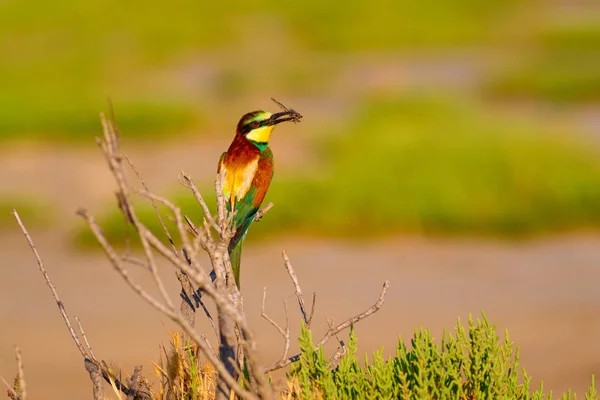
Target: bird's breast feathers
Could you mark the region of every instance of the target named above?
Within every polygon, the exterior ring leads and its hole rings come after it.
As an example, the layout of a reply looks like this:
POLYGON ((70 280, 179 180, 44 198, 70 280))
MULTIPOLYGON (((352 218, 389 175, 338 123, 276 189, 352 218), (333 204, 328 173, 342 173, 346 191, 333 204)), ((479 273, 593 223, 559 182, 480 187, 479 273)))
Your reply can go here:
POLYGON ((250 188, 258 168, 259 158, 257 157, 253 160, 244 164, 222 165, 221 172, 222 170, 221 180, 222 188, 225 198, 228 202, 231 210, 235 210, 235 204, 243 199, 248 192, 250 188))

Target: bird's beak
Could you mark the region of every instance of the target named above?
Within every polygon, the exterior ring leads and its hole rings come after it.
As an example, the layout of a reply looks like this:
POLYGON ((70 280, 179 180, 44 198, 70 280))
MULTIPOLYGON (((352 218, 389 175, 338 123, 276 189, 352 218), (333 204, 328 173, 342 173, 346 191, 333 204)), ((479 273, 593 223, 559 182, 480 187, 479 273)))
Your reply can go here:
POLYGON ((273 114, 271 116, 265 123, 266 126, 275 125, 287 121, 291 121, 295 123, 299 121, 302 117, 302 115, 295 111, 296 110, 289 110, 273 114))

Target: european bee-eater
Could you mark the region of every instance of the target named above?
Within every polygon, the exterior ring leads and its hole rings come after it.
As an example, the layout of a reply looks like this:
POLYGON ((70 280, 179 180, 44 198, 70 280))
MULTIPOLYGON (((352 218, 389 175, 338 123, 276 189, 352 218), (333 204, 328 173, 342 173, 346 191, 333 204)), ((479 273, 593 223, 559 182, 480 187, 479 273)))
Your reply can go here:
POLYGON ((284 109, 285 111, 272 114, 265 111, 256 111, 244 114, 238 123, 235 136, 227 151, 221 155, 218 167, 218 172, 221 177, 221 185, 228 212, 236 211, 232 221, 236 229, 235 234, 230 243, 228 249, 236 284, 240 288, 240 267, 242 244, 249 227, 264 199, 272 179, 274 171, 274 164, 272 152, 268 145, 271 134, 277 124, 287 121, 298 122, 302 116, 293 110, 284 109))

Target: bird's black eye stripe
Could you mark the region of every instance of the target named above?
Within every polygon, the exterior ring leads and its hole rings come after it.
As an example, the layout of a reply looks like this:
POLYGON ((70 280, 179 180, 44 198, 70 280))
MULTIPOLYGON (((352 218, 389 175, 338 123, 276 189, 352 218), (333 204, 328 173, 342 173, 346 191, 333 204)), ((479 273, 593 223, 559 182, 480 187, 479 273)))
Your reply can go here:
POLYGON ((242 126, 241 132, 242 134, 246 134, 253 130, 254 129, 258 128, 261 126, 261 122, 259 121, 253 121, 251 122, 246 124, 242 126))
POLYGON ((246 124, 242 126, 241 131, 242 134, 246 134, 255 129, 261 126, 261 125, 260 121, 253 121, 251 122, 246 124))

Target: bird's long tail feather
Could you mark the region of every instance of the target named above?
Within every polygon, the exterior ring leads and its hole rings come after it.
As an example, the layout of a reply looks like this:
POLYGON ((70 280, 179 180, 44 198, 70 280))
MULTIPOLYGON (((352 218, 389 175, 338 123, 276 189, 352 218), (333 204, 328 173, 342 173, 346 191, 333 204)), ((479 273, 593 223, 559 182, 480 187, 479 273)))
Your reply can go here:
POLYGON ((230 251, 229 255, 231 263, 234 276, 238 289, 240 288, 240 271, 241 259, 242 245, 243 241, 241 239, 231 251, 230 251))

